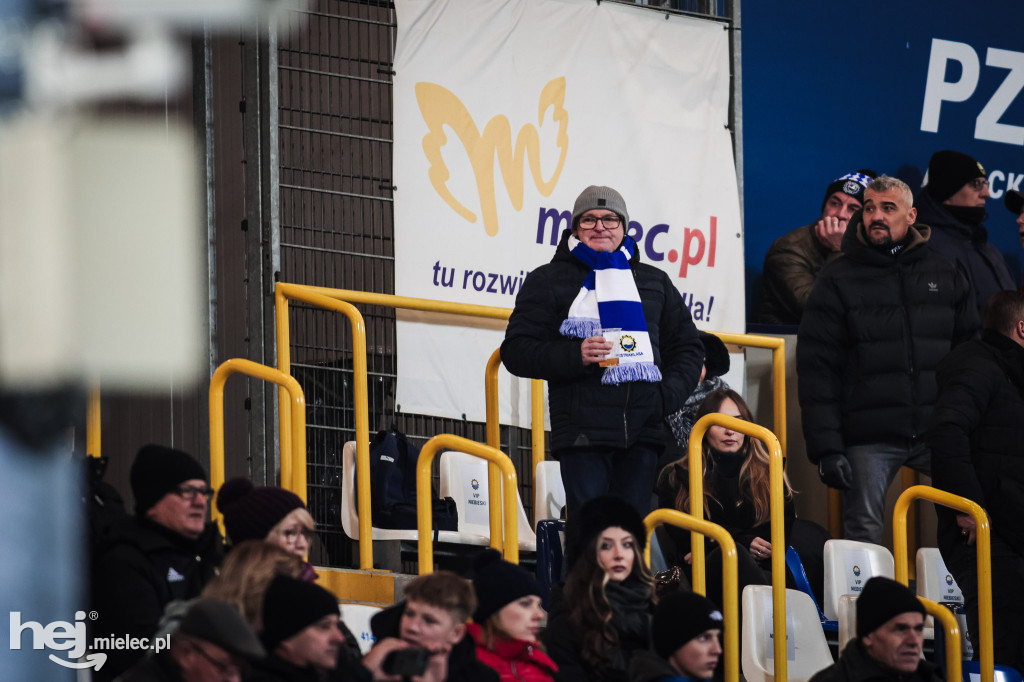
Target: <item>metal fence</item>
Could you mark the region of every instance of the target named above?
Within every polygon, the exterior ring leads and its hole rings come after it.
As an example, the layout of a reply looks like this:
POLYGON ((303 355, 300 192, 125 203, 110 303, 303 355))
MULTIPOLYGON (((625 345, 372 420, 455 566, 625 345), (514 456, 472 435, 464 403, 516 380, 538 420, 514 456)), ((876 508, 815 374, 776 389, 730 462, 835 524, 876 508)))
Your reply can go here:
MULTIPOLYGON (((396 19, 393 3, 380 0, 318 0, 309 12, 295 13, 276 50, 278 83, 277 124, 279 163, 280 281, 394 294, 394 241, 392 162, 392 85, 396 19)), ((351 337, 347 321, 337 314, 294 304, 290 312, 292 372, 305 391, 307 403, 309 507, 318 524, 326 556, 316 557, 322 565, 353 566, 353 545, 343 534, 340 525, 342 444, 354 438, 351 337)), ((396 377, 395 310, 361 305, 367 328, 371 431, 395 425, 418 444, 439 433, 451 433, 479 441, 485 440, 484 424, 403 413, 393 399, 396 377)), ((518 472, 523 501, 532 500, 533 483, 529 431, 502 428, 502 450, 510 455, 518 472)), ((652 9, 722 19, 727 13, 725 0, 647 0, 652 9)), ((524 503, 532 517, 532 503, 524 503)))

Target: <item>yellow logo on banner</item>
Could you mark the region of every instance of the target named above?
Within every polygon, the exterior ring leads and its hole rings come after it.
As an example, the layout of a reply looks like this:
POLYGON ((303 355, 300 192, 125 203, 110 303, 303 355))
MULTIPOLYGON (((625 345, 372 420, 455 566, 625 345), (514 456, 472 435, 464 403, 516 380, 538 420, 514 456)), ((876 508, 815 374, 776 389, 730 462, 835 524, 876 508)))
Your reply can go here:
POLYGON ((520 211, 523 203, 524 159, 528 159, 532 178, 541 195, 549 196, 555 188, 567 155, 568 139, 567 133, 568 113, 564 106, 566 82, 563 76, 550 81, 541 91, 538 108, 538 125, 543 126, 545 112, 553 108, 552 120, 559 125, 555 145, 560 151, 557 167, 548 181, 543 180, 540 164, 540 142, 537 127, 527 123, 520 128, 513 150, 510 124, 506 116, 498 115, 489 120, 481 134, 467 109, 455 94, 440 85, 425 82, 417 83, 415 90, 421 113, 430 131, 423 139, 423 150, 430 164, 428 175, 435 190, 448 205, 467 221, 476 222, 477 216, 455 197, 446 185, 451 175, 440 152, 448 140, 443 127, 448 126, 457 134, 465 149, 475 177, 485 231, 490 236, 495 236, 498 231, 494 169, 494 160, 496 155, 506 190, 514 208, 520 211))

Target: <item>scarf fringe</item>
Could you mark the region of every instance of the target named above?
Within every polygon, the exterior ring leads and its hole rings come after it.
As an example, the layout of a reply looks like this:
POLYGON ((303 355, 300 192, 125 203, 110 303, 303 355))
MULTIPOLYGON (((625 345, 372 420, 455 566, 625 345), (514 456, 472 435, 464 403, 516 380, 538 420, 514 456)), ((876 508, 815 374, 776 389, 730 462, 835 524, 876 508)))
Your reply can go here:
POLYGON ((561 325, 559 331, 562 335, 577 338, 584 339, 595 336, 599 336, 601 328, 600 320, 595 318, 587 318, 566 318, 561 325))
POLYGON ((615 385, 624 382, 640 381, 651 382, 659 382, 662 378, 659 368, 654 363, 648 362, 624 364, 606 368, 600 383, 607 385, 615 385))

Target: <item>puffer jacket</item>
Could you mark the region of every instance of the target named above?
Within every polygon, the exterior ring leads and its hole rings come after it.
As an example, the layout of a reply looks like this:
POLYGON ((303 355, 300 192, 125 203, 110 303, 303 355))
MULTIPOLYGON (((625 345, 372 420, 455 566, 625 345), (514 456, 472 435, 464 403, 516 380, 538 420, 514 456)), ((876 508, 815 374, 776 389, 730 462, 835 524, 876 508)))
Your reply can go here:
POLYGON ((482 641, 482 629, 479 624, 470 623, 467 627, 476 644, 476 655, 481 662, 495 670, 500 676, 502 682, 551 682, 558 671, 558 666, 542 651, 533 643, 517 639, 505 639, 496 641, 493 650, 484 648, 482 641))
POLYGON ((958 219, 951 208, 934 200, 926 191, 921 191, 914 204, 918 210, 917 221, 931 226, 932 232, 929 246, 949 259, 965 277, 973 290, 976 309, 980 316, 989 298, 998 291, 1018 288, 1001 253, 988 239, 986 229, 982 224, 970 225, 958 219))
POLYGON ((625 448, 641 443, 659 446, 663 443, 663 418, 681 408, 697 383, 705 352, 686 305, 668 275, 656 268, 639 262, 639 249, 630 262, 653 348, 654 360, 662 374, 661 382, 630 382, 617 385, 602 385, 601 379, 604 369, 596 365, 584 366, 581 354, 582 339, 564 336, 558 332, 590 269, 568 251, 568 231, 564 232, 552 261, 532 271, 523 283, 501 347, 501 358, 507 369, 516 376, 541 379, 548 381, 552 450, 599 445, 625 448))
POLYGON ((773 242, 765 257, 761 282, 762 291, 758 319, 762 324, 796 325, 800 323, 806 303, 817 277, 825 264, 840 256, 842 252, 831 252, 821 245, 814 233, 815 222, 796 229, 781 236, 773 242))
MULTIPOLYGON (((938 367, 939 396, 932 418, 927 440, 932 452, 933 484, 938 488, 974 501, 987 511, 993 533, 1020 554, 1024 554, 1024 527, 1019 520, 1024 494, 1024 349, 1002 333, 985 330, 980 339, 966 343, 954 350, 938 367)), ((955 513, 944 506, 937 506, 939 521, 939 547, 947 554, 963 540, 955 520, 955 513)))
POLYGON ((912 225, 902 248, 890 253, 868 245, 860 211, 851 220, 842 243, 844 256, 824 267, 808 301, 798 335, 797 358, 799 400, 803 414, 803 428, 809 459, 816 464, 825 455, 844 454, 846 446, 887 442, 906 442, 923 436, 936 398, 936 368, 950 349, 974 335, 978 320, 968 283, 949 261, 926 246, 931 228, 920 224, 912 225))

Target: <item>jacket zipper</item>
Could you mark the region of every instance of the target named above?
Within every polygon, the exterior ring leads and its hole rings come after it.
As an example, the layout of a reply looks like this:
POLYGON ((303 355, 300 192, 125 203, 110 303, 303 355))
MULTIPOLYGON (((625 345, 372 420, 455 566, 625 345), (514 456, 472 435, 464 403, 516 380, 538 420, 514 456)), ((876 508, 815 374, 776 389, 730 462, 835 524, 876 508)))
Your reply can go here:
POLYGON ((623 447, 628 447, 629 438, 628 433, 628 413, 630 400, 631 384, 627 382, 626 386, 627 390, 625 404, 623 412, 624 442, 623 447))
POLYGON ((510 661, 511 671, 516 678, 522 682, 525 682, 524 678, 518 674, 516 667, 516 661, 510 661))

